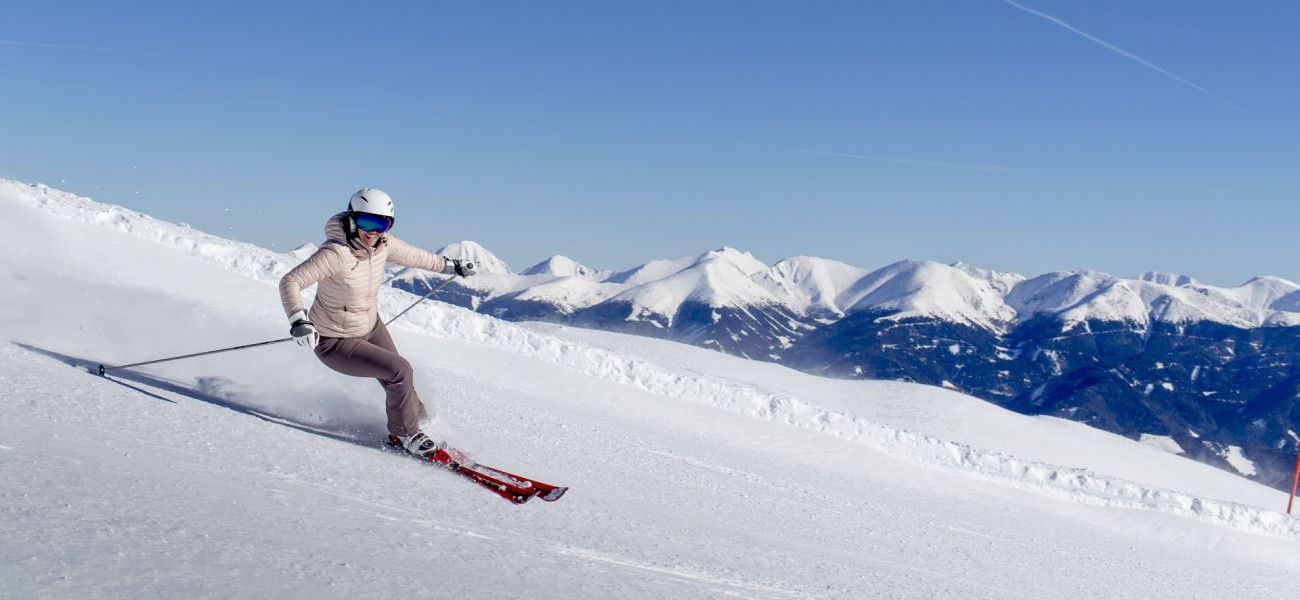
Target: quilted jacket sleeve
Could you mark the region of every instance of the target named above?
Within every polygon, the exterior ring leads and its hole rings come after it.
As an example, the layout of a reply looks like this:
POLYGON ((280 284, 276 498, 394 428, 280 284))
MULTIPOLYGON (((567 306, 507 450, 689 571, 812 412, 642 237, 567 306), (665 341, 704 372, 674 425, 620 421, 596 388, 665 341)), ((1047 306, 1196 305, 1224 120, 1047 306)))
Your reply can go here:
POLYGON ((320 248, 308 259, 294 268, 279 281, 279 291, 286 316, 290 315, 299 310, 305 310, 301 297, 302 290, 341 271, 344 267, 344 259, 340 253, 326 244, 320 248))
POLYGON ((387 261, 402 266, 423 269, 436 272, 445 272, 448 263, 445 258, 426 250, 419 248, 390 235, 387 240, 388 252, 387 261))

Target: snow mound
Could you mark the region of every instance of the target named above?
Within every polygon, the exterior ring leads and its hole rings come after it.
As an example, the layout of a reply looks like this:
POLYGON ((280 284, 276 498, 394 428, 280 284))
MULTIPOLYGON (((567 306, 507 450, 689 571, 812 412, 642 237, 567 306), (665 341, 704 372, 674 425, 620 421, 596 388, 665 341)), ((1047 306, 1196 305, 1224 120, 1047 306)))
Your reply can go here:
POLYGON ((104 204, 47 187, 42 184, 25 184, 0 178, 0 196, 33 206, 48 213, 75 221, 94 224, 169 246, 210 263, 224 267, 239 274, 262 281, 277 281, 290 269, 302 261, 294 256, 272 252, 250 244, 231 241, 195 230, 186 225, 177 225, 155 219, 147 215, 117 206, 104 204))
POLYGON ((315 253, 318 249, 317 245, 310 243, 305 243, 290 251, 288 254, 299 260, 305 260, 315 253))

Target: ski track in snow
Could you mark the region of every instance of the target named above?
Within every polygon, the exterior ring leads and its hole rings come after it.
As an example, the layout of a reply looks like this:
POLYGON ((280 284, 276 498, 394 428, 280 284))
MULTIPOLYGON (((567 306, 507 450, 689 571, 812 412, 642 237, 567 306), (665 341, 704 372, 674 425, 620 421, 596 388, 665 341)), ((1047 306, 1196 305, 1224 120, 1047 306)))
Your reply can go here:
MULTIPOLYGON (((653 394, 712 407, 858 443, 918 464, 1086 505, 1163 512, 1249 533, 1293 540, 1300 539, 1300 522, 1279 512, 1165 490, 1081 469, 1027 461, 1000 452, 988 451, 918 433, 879 425, 854 415, 818 407, 815 401, 769 392, 756 387, 673 370, 530 330, 521 326, 445 305, 425 302, 393 326, 439 338, 469 343, 535 358, 575 372, 653 394)), ((230 241, 115 206, 106 205, 42 186, 0 180, 4 192, 51 214, 120 231, 168 246, 255 280, 274 283, 300 260, 247 244, 230 241)), ((418 297, 387 287, 381 291, 381 310, 386 316, 398 313, 418 297)))

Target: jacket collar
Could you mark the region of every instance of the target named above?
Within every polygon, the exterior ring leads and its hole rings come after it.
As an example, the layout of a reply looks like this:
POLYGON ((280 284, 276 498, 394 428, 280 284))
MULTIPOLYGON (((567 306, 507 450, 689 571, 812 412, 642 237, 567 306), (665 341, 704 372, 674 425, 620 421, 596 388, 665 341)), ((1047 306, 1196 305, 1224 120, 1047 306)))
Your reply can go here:
POLYGON ((387 243, 387 235, 381 236, 375 248, 370 248, 364 245, 351 229, 347 212, 341 212, 331 217, 327 222, 324 229, 327 243, 331 242, 348 246, 359 258, 369 258, 387 243))

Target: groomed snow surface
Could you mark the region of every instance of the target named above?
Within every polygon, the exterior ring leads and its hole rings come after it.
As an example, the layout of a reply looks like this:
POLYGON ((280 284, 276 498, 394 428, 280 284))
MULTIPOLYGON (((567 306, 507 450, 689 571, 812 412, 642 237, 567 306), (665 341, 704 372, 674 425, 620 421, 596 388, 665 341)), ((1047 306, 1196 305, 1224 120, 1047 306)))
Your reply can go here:
MULTIPOLYGON (((336 375, 291 342, 97 375, 96 364, 117 365, 279 338, 287 333, 274 282, 299 260, 39 186, 0 180, 0 198, 9 237, 0 290, 0 598, 1033 598, 1289 598, 1300 579, 1300 520, 1285 515, 1286 495, 1198 463, 1066 421, 1019 416, 951 391, 899 383, 835 381, 672 343, 540 324, 511 324, 428 300, 393 326, 398 346, 415 366, 420 394, 441 416, 437 429, 482 462, 573 488, 560 502, 514 506, 452 475, 380 448, 384 427, 381 389, 373 382, 336 375)), ((389 288, 380 293, 384 315, 395 315, 416 297, 389 288)))

